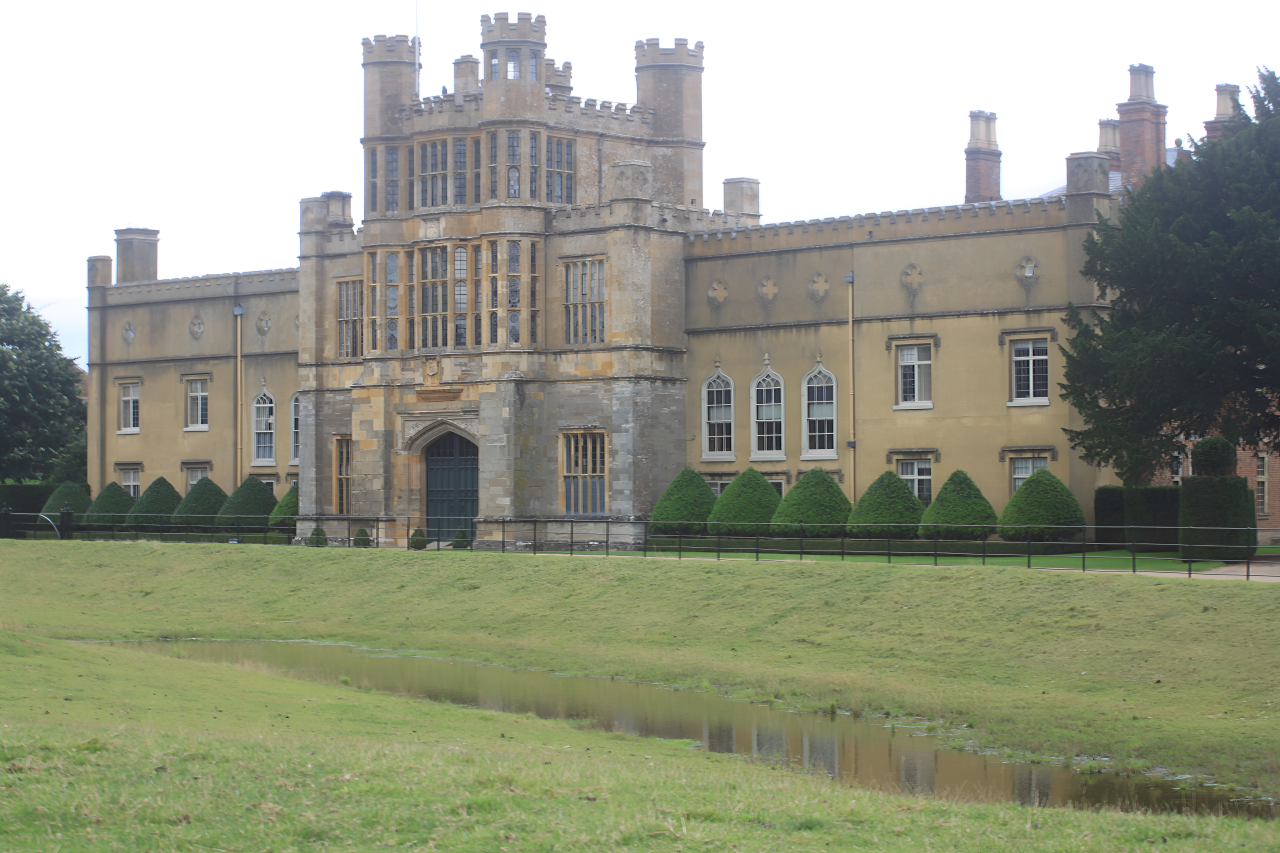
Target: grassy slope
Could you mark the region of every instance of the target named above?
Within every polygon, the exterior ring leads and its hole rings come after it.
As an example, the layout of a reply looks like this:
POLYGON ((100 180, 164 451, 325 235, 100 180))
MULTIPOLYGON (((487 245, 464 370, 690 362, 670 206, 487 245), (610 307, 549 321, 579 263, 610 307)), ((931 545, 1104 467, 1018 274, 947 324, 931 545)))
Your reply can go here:
POLYGON ((688 749, 685 744, 573 729, 566 724, 280 678, 249 669, 178 660, 107 646, 79 646, 0 630, 0 788, 0 849, 15 851, 136 850, 293 850, 318 848, 487 851, 746 849, 762 851, 794 849, 907 851, 1146 850, 1153 841, 1170 850, 1275 849, 1280 837, 1276 824, 1223 819, 1026 809, 1014 805, 976 806, 889 796, 835 786, 826 780, 688 749))
POLYGON ((711 686, 744 696, 775 697, 798 705, 915 713, 973 724, 977 741, 1047 754, 1105 754, 1140 767, 1145 762, 1280 789, 1280 730, 1273 713, 1280 690, 1269 670, 1280 649, 1280 585, 1223 581, 1207 584, 1169 578, 1061 574, 1009 568, 965 569, 582 558, 474 553, 414 553, 243 546, 100 543, 0 543, 0 621, 4 626, 60 637, 119 638, 190 636, 335 639, 386 647, 406 647, 509 664, 711 686))

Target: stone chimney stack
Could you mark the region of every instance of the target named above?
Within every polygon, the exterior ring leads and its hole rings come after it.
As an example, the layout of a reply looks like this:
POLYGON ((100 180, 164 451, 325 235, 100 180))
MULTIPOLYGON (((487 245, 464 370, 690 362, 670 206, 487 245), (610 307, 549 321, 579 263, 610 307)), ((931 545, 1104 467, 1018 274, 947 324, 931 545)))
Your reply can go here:
POLYGON ((971 123, 971 137, 965 150, 966 162, 966 181, 965 204, 1000 200, 1000 166, 1001 156, 996 137, 996 114, 982 111, 971 111, 969 115, 971 123))
POLYGON ((158 279, 158 230, 139 228, 127 228, 115 230, 117 247, 117 284, 123 284, 144 281, 152 281, 158 279))
POLYGON ((1150 65, 1130 65, 1130 95, 1128 101, 1117 104, 1122 184, 1136 191, 1154 169, 1165 164, 1165 140, 1167 107, 1156 102, 1154 94, 1154 70, 1150 65))
POLYGON ((1098 153, 1107 155, 1111 161, 1110 172, 1122 172, 1119 130, 1119 122, 1115 119, 1104 119, 1099 121, 1099 140, 1098 153))
POLYGON ((741 177, 724 179, 724 211, 729 212, 756 214, 760 214, 759 189, 760 183, 758 179, 741 177))
POLYGON ((480 89, 480 59, 468 54, 454 60, 454 93, 463 93, 476 91, 480 89))
POLYGON ((1210 140, 1221 138, 1225 131, 1225 126, 1236 120, 1240 111, 1239 100, 1240 86, 1227 84, 1216 85, 1217 102, 1215 118, 1211 121, 1205 122, 1206 138, 1210 140))

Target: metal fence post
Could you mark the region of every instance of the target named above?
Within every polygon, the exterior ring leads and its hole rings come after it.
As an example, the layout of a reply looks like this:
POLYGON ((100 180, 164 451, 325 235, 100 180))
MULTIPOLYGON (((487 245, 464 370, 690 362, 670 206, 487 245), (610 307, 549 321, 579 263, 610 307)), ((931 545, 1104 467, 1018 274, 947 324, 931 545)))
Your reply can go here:
POLYGON ((569 537, 569 555, 573 556, 574 536, 574 520, 570 518, 569 537))
POLYGON ((1029 526, 1025 528, 1026 535, 1025 542, 1027 561, 1027 568, 1031 569, 1031 551, 1030 546, 1031 542, 1030 537, 1030 528, 1029 526))
POLYGON ((1086 525, 1083 529, 1082 544, 1082 573, 1087 572, 1087 558, 1088 536, 1088 526, 1086 525))
POLYGON ((610 543, 611 521, 606 518, 605 525, 605 557, 609 556, 610 543))
POLYGON ((847 529, 845 526, 841 525, 841 562, 845 562, 846 543, 847 529))
POLYGON ((719 526, 717 526, 716 541, 716 557, 717 561, 721 559, 721 538, 720 533, 719 526))
POLYGON ((642 521, 643 527, 642 556, 647 559, 647 549, 649 534, 649 520, 642 521))
POLYGON ((933 564, 936 568, 938 564, 938 529, 935 525, 933 539, 933 564))
POLYGON ((1132 541, 1132 526, 1128 526, 1126 529, 1126 541, 1129 545, 1131 549, 1131 573, 1136 575, 1136 565, 1137 555, 1136 547, 1137 543, 1132 541))
POLYGON ((64 505, 60 512, 59 533, 59 538, 63 540, 69 540, 73 538, 72 533, 74 522, 74 512, 68 503, 64 503, 64 505))
POLYGON ((892 537, 890 534, 886 539, 886 548, 887 564, 892 564, 892 558, 893 554, 892 549, 892 537))
POLYGON ((505 535, 506 527, 506 521, 505 516, 501 523, 501 536, 502 540, 501 547, 502 552, 505 553, 506 549, 506 533, 505 535))
POLYGON ((1252 555, 1253 554, 1249 553, 1246 558, 1246 581, 1249 581, 1251 578, 1251 565, 1252 555))
POLYGON ((800 543, 799 550, 799 560, 803 562, 804 556, 805 531, 802 525, 799 529, 799 538, 800 543))
POLYGON ((678 559, 682 559, 682 535, 678 526, 677 525, 676 531, 677 535, 678 553, 678 559))
POLYGON ((985 566, 986 564, 987 546, 987 542, 986 538, 981 539, 982 549, 982 565, 985 566))
POLYGON ((12 537, 12 512, 8 505, 4 504, 0 509, 0 537, 8 539, 12 537))
POLYGON ((755 522, 755 561, 759 561, 760 557, 759 522, 755 522))

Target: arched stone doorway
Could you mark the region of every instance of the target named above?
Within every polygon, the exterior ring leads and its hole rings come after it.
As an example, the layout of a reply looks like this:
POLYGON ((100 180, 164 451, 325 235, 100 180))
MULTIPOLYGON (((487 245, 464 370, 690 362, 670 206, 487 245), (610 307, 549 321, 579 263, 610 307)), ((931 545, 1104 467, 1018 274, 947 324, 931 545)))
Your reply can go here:
POLYGON ((424 455, 426 462, 426 509, 428 532, 433 538, 451 538, 460 526, 473 531, 473 521, 478 511, 478 448, 476 444, 458 434, 450 432, 443 435, 427 446, 424 455))

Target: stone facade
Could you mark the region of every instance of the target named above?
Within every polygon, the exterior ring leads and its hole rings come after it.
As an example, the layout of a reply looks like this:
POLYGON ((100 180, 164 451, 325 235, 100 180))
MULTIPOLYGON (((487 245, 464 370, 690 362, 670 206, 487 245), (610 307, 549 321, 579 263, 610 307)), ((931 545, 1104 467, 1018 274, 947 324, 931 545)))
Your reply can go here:
POLYGON ((994 113, 972 112, 964 204, 761 225, 759 182, 743 177, 725 180, 723 211, 704 208, 701 111, 703 43, 640 41, 635 46, 637 97, 632 105, 575 96, 571 65, 548 58, 543 17, 482 17, 480 53, 455 60, 453 92, 419 95, 419 44, 404 35, 363 41, 365 209, 358 229, 345 191, 301 200, 299 265, 296 269, 157 281, 155 231, 119 231, 121 277, 112 285, 110 258, 90 258, 91 406, 90 477, 95 490, 125 467, 175 479, 198 462, 228 491, 249 474, 280 483, 299 479, 303 514, 401 518, 431 515, 443 487, 431 448, 469 446, 470 514, 485 519, 540 519, 549 532, 565 519, 643 519, 680 468, 688 464, 719 486, 752 465, 784 489, 815 466, 832 472, 853 499, 883 470, 907 471, 922 490, 964 467, 999 510, 1028 466, 1049 467, 1092 509, 1092 489, 1111 478, 1072 455, 1061 432, 1079 420, 1052 392, 1061 377, 1062 314, 1067 302, 1107 310, 1081 275, 1084 239, 1097 213, 1116 214, 1119 182, 1134 183, 1156 166, 1163 144, 1163 106, 1155 103, 1148 66, 1131 67, 1134 94, 1102 128, 1101 150, 1066 158, 1066 185, 1039 198, 1002 201, 994 113), (209 380, 208 422, 191 431, 178 418, 199 378, 209 380), (112 430, 122 416, 121 383, 141 387, 142 429, 112 430), (275 401, 275 457, 260 459, 263 391, 275 401))

